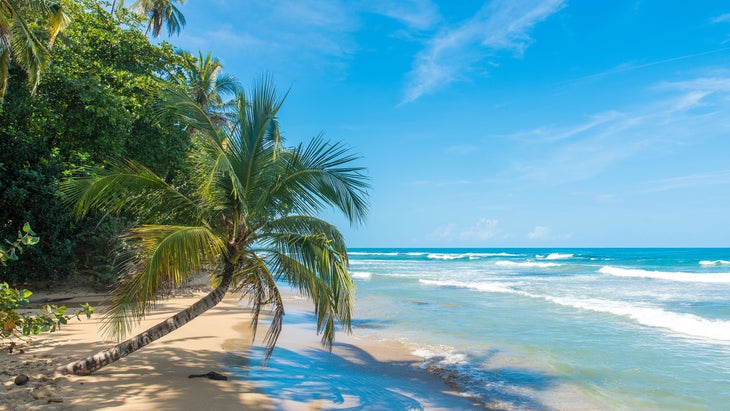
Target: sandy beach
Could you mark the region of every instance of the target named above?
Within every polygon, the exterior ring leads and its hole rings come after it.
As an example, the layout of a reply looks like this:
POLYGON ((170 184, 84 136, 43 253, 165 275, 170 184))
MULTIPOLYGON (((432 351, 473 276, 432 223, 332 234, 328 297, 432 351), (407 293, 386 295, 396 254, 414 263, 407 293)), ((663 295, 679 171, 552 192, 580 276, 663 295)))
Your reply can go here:
MULTIPOLYGON (((60 409, 87 410, 131 409, 138 410, 177 410, 213 408, 217 410, 253 409, 258 410, 360 409, 365 410, 406 409, 430 410, 469 409, 481 407, 453 390, 441 379, 417 367, 421 363, 400 344, 363 340, 354 335, 339 334, 332 353, 323 350, 314 331, 313 317, 308 302, 289 294, 284 330, 271 360, 266 367, 260 365, 263 350, 258 343, 251 345, 248 314, 235 297, 231 297, 185 326, 129 356, 88 376, 52 376, 55 367, 96 352, 113 344, 99 333, 100 314, 90 320, 72 321, 59 332, 36 337, 31 345, 17 346, 13 353, 0 352, 0 376, 3 386, 0 393, 0 410, 60 409), (204 378, 187 378, 191 374, 202 374, 213 370, 229 377, 227 381, 217 381, 204 378), (21 386, 14 385, 15 376, 25 374, 31 378, 28 384, 21 386)), ((138 328, 143 329, 165 318, 195 301, 197 296, 173 297, 160 303, 138 328)), ((75 302, 90 301, 97 307, 100 297, 76 292, 72 300, 63 302, 70 306, 75 302)), ((50 295, 37 294, 36 300, 50 295)), ((62 297, 58 292, 49 297, 62 297)))

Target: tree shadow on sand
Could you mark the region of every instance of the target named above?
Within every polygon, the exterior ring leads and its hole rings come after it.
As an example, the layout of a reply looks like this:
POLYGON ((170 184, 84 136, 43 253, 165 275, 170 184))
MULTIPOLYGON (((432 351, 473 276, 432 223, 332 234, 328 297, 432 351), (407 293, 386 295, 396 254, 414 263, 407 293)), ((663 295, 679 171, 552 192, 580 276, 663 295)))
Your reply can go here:
MULTIPOLYGON (((537 392, 548 390, 558 384, 560 378, 534 370, 511 367, 479 368, 441 367, 439 357, 430 358, 428 371, 419 368, 420 363, 412 361, 380 361, 367 352, 352 344, 336 343, 331 352, 309 346, 290 345, 283 340, 266 365, 261 365, 265 348, 253 346, 245 355, 246 360, 236 363, 228 362, 230 371, 251 382, 260 390, 277 398, 282 409, 289 403, 307 404, 324 409, 355 410, 492 409, 514 409, 551 410, 534 397, 537 392), (454 391, 473 392, 480 401, 460 395, 454 391)), ((312 315, 300 312, 291 312, 287 314, 285 327, 301 327, 314 321, 312 315)), ((485 364, 497 352, 490 352, 479 358, 468 358, 469 364, 485 364)))

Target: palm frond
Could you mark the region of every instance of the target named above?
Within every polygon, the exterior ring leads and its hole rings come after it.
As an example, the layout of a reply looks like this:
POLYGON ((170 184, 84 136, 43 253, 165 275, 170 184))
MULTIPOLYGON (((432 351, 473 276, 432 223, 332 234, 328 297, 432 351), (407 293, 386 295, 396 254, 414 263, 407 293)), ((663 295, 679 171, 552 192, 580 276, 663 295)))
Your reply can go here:
POLYGON ((18 15, 17 10, 15 10, 11 28, 12 34, 10 42, 15 60, 28 74, 28 81, 31 87, 31 93, 34 93, 40 80, 40 73, 48 64, 50 60, 50 54, 43 44, 33 33, 29 28, 23 18, 18 15))
POLYGON ((350 329, 352 304, 354 297, 354 283, 347 269, 348 262, 346 246, 341 235, 335 227, 324 221, 311 217, 287 217, 266 228, 276 229, 260 238, 263 247, 259 252, 265 254, 273 271, 277 273, 277 278, 286 281, 313 300, 317 317, 317 331, 322 334, 322 343, 330 348, 334 340, 335 328, 335 320, 348 331, 350 329))
POLYGON ((194 273, 200 271, 204 264, 214 261, 227 250, 224 241, 207 227, 158 225, 144 225, 131 230, 123 237, 131 246, 120 267, 123 275, 115 290, 112 301, 106 313, 103 325, 105 332, 117 338, 121 338, 144 317, 147 309, 156 301, 161 290, 173 288, 182 284, 194 273))
POLYGON ((368 178, 363 174, 364 168, 348 165, 359 158, 349 154, 347 148, 339 143, 332 144, 318 137, 306 145, 299 145, 288 158, 289 170, 285 179, 278 190, 279 195, 292 197, 290 201, 295 210, 310 214, 316 214, 329 206, 335 207, 344 213, 352 223, 361 223, 366 216, 368 206, 366 198, 368 186, 368 178))
POLYGON ((191 127, 209 137, 221 143, 222 139, 218 125, 210 118, 209 113, 204 110, 182 87, 166 87, 161 95, 161 110, 154 114, 159 118, 170 116, 183 125, 191 127))
POLYGON ((147 30, 148 34, 151 30, 153 37, 158 37, 164 24, 166 26, 169 37, 173 34, 179 34, 182 28, 187 23, 182 12, 175 6, 175 2, 184 3, 184 0, 138 0, 130 5, 130 9, 140 15, 148 17, 149 20, 147 30))
POLYGON ((149 169, 135 162, 129 160, 119 164, 110 170, 105 170, 95 175, 70 179, 65 181, 61 185, 61 189, 67 198, 67 203, 72 205, 72 212, 78 217, 83 217, 90 211, 96 209, 116 214, 126 212, 150 220, 166 221, 173 217, 177 221, 198 222, 202 217, 203 209, 194 201, 178 191, 149 169))
POLYGON ((248 298, 252 308, 251 326, 255 340, 262 308, 266 306, 271 306, 271 320, 264 339, 264 343, 267 348, 265 356, 265 361, 271 356, 283 326, 284 309, 283 300, 273 275, 264 261, 260 256, 254 253, 248 253, 242 258, 246 263, 235 273, 236 285, 233 291, 242 293, 241 299, 248 298))
POLYGON ((53 45, 58 34, 63 30, 70 24, 71 20, 70 16, 66 12, 65 8, 61 6, 56 5, 52 15, 51 16, 48 23, 49 29, 49 41, 48 46, 50 49, 53 45))

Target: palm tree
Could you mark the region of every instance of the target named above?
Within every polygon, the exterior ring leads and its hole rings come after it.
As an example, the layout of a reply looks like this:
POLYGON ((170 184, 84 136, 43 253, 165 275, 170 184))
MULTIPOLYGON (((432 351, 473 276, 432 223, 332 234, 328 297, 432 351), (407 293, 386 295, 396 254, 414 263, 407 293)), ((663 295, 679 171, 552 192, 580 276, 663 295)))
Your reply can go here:
POLYGON ((340 210, 352 223, 362 222, 366 214, 368 184, 362 168, 351 165, 357 158, 339 143, 329 143, 318 137, 307 144, 287 148, 279 130, 277 114, 283 102, 276 94, 272 81, 265 79, 255 86, 249 100, 243 92, 236 98, 235 121, 229 126, 217 125, 197 110, 184 120, 196 122, 195 149, 190 158, 193 176, 187 184, 195 189, 187 192, 170 185, 142 165, 129 161, 96 176, 73 179, 65 183, 63 189, 72 201, 74 214, 81 216, 94 209, 137 215, 141 224, 124 235, 130 246, 122 276, 103 322, 107 331, 121 338, 143 316, 162 290, 180 285, 204 267, 213 267, 213 291, 185 310, 140 334, 97 354, 59 368, 60 373, 87 374, 121 358, 185 324, 219 302, 230 288, 249 299, 252 309, 252 326, 255 334, 261 309, 269 308, 273 318, 265 337, 269 358, 281 330, 284 308, 277 282, 287 282, 313 301, 323 344, 331 348, 337 322, 349 332, 354 285, 347 270, 348 258, 344 238, 334 225, 314 216, 326 209, 340 210))
POLYGON ((69 24, 70 20, 61 6, 42 0, 21 1, 17 0, 0 0, 0 104, 3 99, 7 88, 10 64, 13 60, 27 73, 32 95, 35 91, 39 83, 42 70, 49 64, 50 58, 49 49, 53 44, 58 34, 69 24), (49 16, 47 23, 49 34, 49 40, 47 46, 40 41, 30 28, 26 19, 29 13, 38 13, 44 16, 49 16))
POLYGON ((191 100, 201 108, 204 113, 211 117, 214 123, 221 125, 227 121, 227 112, 232 106, 225 98, 229 96, 235 96, 241 86, 234 76, 222 72, 223 67, 218 59, 214 58, 210 52, 204 56, 201 51, 196 59, 186 52, 179 53, 185 58, 185 63, 180 71, 170 74, 171 82, 182 87, 183 92, 168 89, 164 98, 167 107, 175 107, 179 104, 184 105, 191 100))
POLYGON ((173 34, 179 34, 182 28, 186 23, 185 18, 181 11, 175 5, 175 3, 184 3, 185 0, 137 0, 130 5, 130 9, 138 14, 149 18, 148 26, 146 32, 152 32, 152 37, 159 37, 163 24, 166 26, 169 37, 173 34))

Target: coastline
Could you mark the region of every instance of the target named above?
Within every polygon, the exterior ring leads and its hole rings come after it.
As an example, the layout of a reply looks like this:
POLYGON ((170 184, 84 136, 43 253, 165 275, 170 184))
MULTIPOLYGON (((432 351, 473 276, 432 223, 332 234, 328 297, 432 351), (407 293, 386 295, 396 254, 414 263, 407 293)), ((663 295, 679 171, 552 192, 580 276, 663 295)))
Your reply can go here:
MULTIPOLYGON (((142 349, 88 376, 50 376, 56 367, 111 346, 114 342, 104 338, 97 329, 102 315, 94 315, 91 320, 72 321, 59 332, 37 336, 31 345, 19 347, 14 353, 0 352, 1 381, 0 410, 121 410, 125 409, 152 410, 204 409, 213 405, 218 409, 296 410, 356 408, 361 409, 419 409, 423 410, 484 409, 484 405, 461 395, 442 379, 419 367, 422 359, 411 354, 404 345, 360 338, 339 331, 332 353, 322 349, 309 302, 293 294, 287 294, 285 324, 273 356, 266 367, 259 366, 263 351, 259 342, 252 346, 248 314, 235 297, 228 297, 218 305, 183 327, 142 349), (228 381, 218 381, 201 378, 187 378, 191 374, 202 374, 214 370, 229 377, 228 381), (20 372, 29 375, 30 383, 17 387, 13 381, 20 372)), ((196 301, 198 296, 174 297, 160 302, 136 330, 143 330, 196 301)), ((64 303, 69 304, 99 298, 76 291, 73 299, 64 303)), ((264 323, 259 331, 262 337, 265 332, 264 323)))
POLYGON ((466 396, 447 384, 447 379, 430 372, 422 366, 424 359, 411 353, 411 348, 399 341, 384 341, 358 335, 356 328, 351 335, 339 330, 330 353, 322 347, 320 337, 316 335, 315 320, 310 301, 285 288, 282 292, 286 309, 282 333, 275 350, 266 366, 260 366, 264 350, 260 344, 255 344, 251 351, 251 362, 247 366, 232 369, 238 375, 242 375, 264 393, 269 393, 276 409, 291 411, 316 409, 409 410, 447 410, 490 409, 490 407, 472 397, 466 396))

